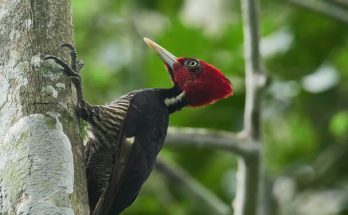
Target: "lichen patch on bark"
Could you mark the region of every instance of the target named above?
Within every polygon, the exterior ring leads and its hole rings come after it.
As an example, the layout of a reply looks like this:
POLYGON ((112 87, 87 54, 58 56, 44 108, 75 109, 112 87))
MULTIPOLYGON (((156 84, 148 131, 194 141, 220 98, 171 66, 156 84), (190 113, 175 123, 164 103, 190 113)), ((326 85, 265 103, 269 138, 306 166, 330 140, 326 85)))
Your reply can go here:
POLYGON ((46 116, 39 114, 33 114, 22 118, 9 129, 3 141, 0 146, 0 166, 1 190, 7 197, 2 202, 0 214, 13 213, 19 214, 25 212, 31 214, 62 214, 73 214, 70 203, 71 195, 73 191, 74 174, 73 159, 70 142, 68 138, 63 131, 63 127, 58 118, 50 114, 46 116), (60 213, 63 209, 66 213, 60 213))
POLYGON ((19 94, 21 88, 26 87, 28 83, 28 79, 26 78, 25 71, 29 69, 29 62, 25 61, 19 61, 19 54, 16 50, 11 50, 8 55, 8 59, 5 59, 6 63, 2 68, 0 65, 0 76, 1 80, 0 89, 0 116, 1 120, 0 127, 0 144, 7 131, 7 128, 12 124, 13 120, 20 116, 22 112, 20 102, 20 98, 19 94))
POLYGON ((46 85, 48 86, 42 87, 41 91, 43 96, 44 97, 48 99, 50 98, 52 99, 56 99, 58 97, 58 93, 56 89, 52 86, 50 85, 46 85))
POLYGON ((41 61, 40 54, 39 54, 32 56, 32 57, 30 62, 32 66, 36 67, 40 67, 41 63, 41 61))

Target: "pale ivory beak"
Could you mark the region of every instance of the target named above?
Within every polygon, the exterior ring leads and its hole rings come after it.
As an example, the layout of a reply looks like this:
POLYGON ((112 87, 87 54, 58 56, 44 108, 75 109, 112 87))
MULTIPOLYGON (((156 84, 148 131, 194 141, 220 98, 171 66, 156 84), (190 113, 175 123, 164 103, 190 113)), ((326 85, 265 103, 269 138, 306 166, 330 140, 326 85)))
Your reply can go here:
POLYGON ((153 41, 147 38, 144 38, 145 43, 154 50, 169 67, 174 71, 174 67, 173 69, 174 64, 178 62, 176 57, 168 51, 153 41))

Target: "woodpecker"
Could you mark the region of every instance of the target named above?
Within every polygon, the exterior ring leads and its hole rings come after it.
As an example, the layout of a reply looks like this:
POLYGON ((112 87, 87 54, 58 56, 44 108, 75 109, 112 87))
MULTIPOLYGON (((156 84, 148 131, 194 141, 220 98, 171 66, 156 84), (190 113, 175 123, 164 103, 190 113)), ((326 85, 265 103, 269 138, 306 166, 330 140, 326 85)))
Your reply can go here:
POLYGON ((214 103, 233 94, 232 85, 219 69, 199 59, 184 57, 176 57, 168 51, 148 38, 144 38, 145 43, 155 51, 163 61, 172 81, 173 87, 166 89, 144 89, 132 91, 107 105, 91 105, 84 100, 80 72, 83 65, 77 58, 77 53, 74 47, 68 43, 61 46, 70 49, 71 61, 70 65, 55 56, 47 56, 45 60, 52 59, 63 68, 66 75, 70 77, 76 88, 77 97, 76 114, 89 124, 89 135, 86 146, 86 170, 90 209, 92 215, 112 215, 119 214, 133 202, 142 186, 149 176, 154 166, 157 156, 163 145, 166 136, 170 114, 181 109, 186 106, 198 107, 214 103))

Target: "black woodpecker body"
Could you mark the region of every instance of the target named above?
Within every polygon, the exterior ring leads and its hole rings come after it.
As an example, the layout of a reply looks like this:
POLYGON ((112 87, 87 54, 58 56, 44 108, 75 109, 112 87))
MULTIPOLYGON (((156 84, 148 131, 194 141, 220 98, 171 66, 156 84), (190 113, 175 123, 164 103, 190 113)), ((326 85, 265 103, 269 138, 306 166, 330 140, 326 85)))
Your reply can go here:
POLYGON ((162 147, 166 135, 168 124, 169 114, 174 111, 186 105, 184 100, 169 106, 165 104, 164 100, 178 91, 176 88, 170 89, 144 89, 131 92, 123 96, 109 105, 105 106, 89 106, 84 113, 82 118, 91 124, 91 134, 89 138, 87 150, 87 178, 89 197, 91 208, 96 208, 95 214, 117 214, 130 205, 136 197, 141 187, 151 172, 155 163, 157 155, 162 147), (103 209, 110 207, 110 212, 106 213, 103 209), (114 198, 114 201, 104 202, 114 198), (101 203, 102 205, 111 204, 106 206, 100 207, 101 203), (114 189, 109 188, 114 185, 114 189), (113 174, 115 178, 111 177, 113 174))
POLYGON ((69 76, 76 87, 77 97, 77 104, 76 111, 79 117, 89 123, 89 135, 86 147, 86 169, 90 208, 93 215, 115 215, 120 213, 134 201, 143 184, 149 176, 154 166, 158 154, 163 145, 166 135, 168 125, 169 115, 185 106, 202 106, 232 95, 232 87, 229 81, 219 70, 203 61, 191 58, 177 58, 149 39, 145 39, 146 43, 157 52, 165 63, 174 85, 171 89, 145 89, 133 91, 125 95, 108 105, 90 105, 83 99, 81 79, 79 72, 83 64, 76 60, 76 52, 72 45, 66 44, 62 46, 69 48, 71 52, 71 66, 55 56, 49 56, 44 59, 52 59, 64 68, 64 72, 69 76))

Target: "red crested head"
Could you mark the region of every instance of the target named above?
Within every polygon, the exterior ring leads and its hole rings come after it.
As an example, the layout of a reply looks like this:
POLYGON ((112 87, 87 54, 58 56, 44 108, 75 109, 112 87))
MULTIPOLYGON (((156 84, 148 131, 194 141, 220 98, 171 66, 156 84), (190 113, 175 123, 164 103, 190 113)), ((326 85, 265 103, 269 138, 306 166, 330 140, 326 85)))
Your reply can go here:
POLYGON ((173 66, 173 81, 185 94, 190 106, 200 106, 204 105, 211 104, 221 99, 231 96, 233 93, 232 86, 230 82, 220 70, 209 64, 203 61, 198 59, 188 58, 177 58, 177 62, 173 66))
POLYGON ((219 100, 233 95, 233 91, 231 83, 219 69, 201 60, 192 58, 181 57, 177 58, 169 52, 154 42, 144 37, 145 42, 158 53, 164 62, 174 84, 184 93, 189 105, 195 107, 214 103, 219 100))

